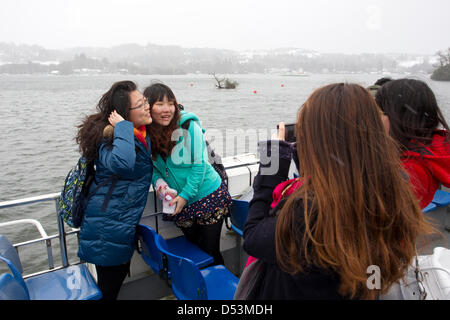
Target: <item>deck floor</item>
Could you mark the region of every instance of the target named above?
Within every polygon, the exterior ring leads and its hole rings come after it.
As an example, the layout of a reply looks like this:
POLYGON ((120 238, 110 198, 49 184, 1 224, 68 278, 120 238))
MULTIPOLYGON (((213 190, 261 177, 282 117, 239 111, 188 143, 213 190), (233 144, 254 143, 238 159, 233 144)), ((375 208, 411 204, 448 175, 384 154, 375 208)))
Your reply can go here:
MULTIPOLYGON (((148 274, 136 279, 130 279, 124 283, 118 296, 118 300, 177 300, 164 280, 162 280, 149 269, 148 274)), ((424 215, 434 220, 434 224, 441 234, 434 235, 425 239, 426 244, 424 247, 421 239, 417 244, 419 254, 431 254, 434 247, 442 247, 449 248, 450 232, 445 229, 450 229, 450 207, 444 208, 441 207, 424 215)), ((242 249, 242 239, 232 231, 227 230, 224 225, 221 238, 221 245, 226 267, 238 276, 242 271, 248 256, 242 249)))

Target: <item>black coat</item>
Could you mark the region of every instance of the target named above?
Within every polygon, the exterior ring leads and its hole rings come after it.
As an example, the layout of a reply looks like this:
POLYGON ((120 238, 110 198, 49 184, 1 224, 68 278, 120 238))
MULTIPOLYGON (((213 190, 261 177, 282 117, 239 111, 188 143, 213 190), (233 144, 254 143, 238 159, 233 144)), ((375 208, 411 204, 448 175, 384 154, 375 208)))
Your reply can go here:
MULTIPOLYGON (((291 275, 281 270, 277 262, 275 247, 275 232, 278 212, 285 201, 280 202, 275 208, 271 209, 272 193, 276 186, 287 179, 291 160, 292 148, 288 143, 280 142, 278 152, 269 152, 274 141, 270 141, 266 144, 260 144, 260 159, 271 159, 266 165, 261 161, 259 172, 254 181, 254 196, 249 206, 248 218, 244 228, 244 250, 250 255, 263 261, 262 275, 255 287, 252 298, 257 299, 277 299, 281 300, 298 299, 308 299, 313 300, 324 299, 328 300, 344 298, 338 294, 339 279, 337 274, 311 266, 306 273, 291 275), (270 175, 264 175, 264 170, 277 161, 273 160, 279 160, 279 167, 270 175)), ((303 230, 303 206, 301 201, 298 201, 295 209, 298 213, 296 221, 297 227, 303 230)))

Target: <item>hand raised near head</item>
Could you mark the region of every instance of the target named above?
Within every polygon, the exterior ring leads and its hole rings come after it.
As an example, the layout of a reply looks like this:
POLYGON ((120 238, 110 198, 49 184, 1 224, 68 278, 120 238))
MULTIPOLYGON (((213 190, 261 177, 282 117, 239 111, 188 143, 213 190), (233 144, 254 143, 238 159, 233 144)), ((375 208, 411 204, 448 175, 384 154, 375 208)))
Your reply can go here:
POLYGON ((112 126, 114 126, 121 121, 125 120, 124 119, 120 114, 119 115, 115 109, 110 115, 108 119, 108 120, 112 126))

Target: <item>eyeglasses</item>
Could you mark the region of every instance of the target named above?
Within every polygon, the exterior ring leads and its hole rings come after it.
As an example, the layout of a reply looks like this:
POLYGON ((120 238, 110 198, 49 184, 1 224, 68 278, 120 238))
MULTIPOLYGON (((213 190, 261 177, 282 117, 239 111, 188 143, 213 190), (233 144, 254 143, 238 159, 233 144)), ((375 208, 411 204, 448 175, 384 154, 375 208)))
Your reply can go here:
POLYGON ((144 102, 143 102, 139 105, 135 107, 130 108, 130 110, 139 109, 148 104, 149 104, 149 102, 147 98, 144 98, 144 102))

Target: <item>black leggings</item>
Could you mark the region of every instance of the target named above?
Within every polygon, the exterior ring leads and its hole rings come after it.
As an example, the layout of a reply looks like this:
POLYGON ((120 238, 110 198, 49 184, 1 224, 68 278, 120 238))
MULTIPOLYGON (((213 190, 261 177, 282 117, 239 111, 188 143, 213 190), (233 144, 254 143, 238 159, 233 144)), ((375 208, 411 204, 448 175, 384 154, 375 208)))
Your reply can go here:
POLYGON ((189 241, 195 244, 203 250, 214 258, 214 262, 209 266, 224 264, 224 260, 221 254, 220 249, 220 240, 222 227, 224 218, 220 220, 220 221, 214 224, 208 225, 200 225, 195 222, 191 227, 187 228, 181 227, 181 229, 184 234, 189 241))
POLYGON ((109 266, 107 267, 96 265, 97 277, 98 281, 98 286, 101 291, 103 296, 101 300, 116 300, 120 290, 122 284, 126 276, 129 272, 130 262, 121 265, 115 266, 109 266))

